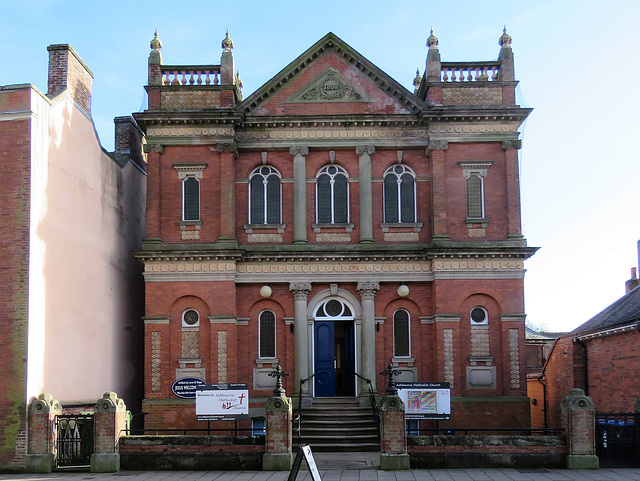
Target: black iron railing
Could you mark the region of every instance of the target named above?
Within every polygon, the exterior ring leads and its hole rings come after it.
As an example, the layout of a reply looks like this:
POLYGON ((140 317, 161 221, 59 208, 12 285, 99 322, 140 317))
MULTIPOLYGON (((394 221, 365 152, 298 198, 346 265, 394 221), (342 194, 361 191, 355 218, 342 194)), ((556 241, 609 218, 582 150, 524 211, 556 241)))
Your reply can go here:
POLYGON ((540 435, 547 435, 556 436, 561 435, 564 431, 563 429, 541 428, 527 428, 523 427, 507 428, 469 428, 465 427, 445 428, 423 428, 413 427, 407 430, 413 434, 417 433, 419 435, 464 435, 475 434, 479 435, 500 434, 519 434, 527 436, 540 435))
POLYGON ((600 458, 600 467, 635 467, 640 466, 640 413, 603 413, 597 412, 595 418, 596 455, 600 458))
POLYGON ((293 430, 296 436, 298 446, 301 447, 301 429, 302 409, 303 385, 315 377, 315 373, 305 379, 301 379, 299 384, 298 399, 298 403, 297 412, 292 422, 295 427, 293 430))

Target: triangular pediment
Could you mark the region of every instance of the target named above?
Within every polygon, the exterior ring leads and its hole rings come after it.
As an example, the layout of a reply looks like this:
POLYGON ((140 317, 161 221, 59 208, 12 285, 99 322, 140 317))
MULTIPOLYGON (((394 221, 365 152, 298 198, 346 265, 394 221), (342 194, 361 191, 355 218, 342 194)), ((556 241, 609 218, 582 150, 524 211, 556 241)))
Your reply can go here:
MULTIPOLYGON (((241 103, 237 108, 246 114, 267 115, 312 115, 316 113, 324 115, 330 114, 332 110, 331 104, 351 103, 355 114, 360 113, 373 114, 377 113, 410 114, 415 113, 426 108, 425 103, 331 32, 330 33, 321 39, 241 103)), ((340 112, 346 114, 345 107, 336 107, 340 112)))
POLYGON ((359 88, 339 73, 336 69, 330 67, 286 101, 290 103, 338 102, 370 102, 373 100, 363 89, 359 88))

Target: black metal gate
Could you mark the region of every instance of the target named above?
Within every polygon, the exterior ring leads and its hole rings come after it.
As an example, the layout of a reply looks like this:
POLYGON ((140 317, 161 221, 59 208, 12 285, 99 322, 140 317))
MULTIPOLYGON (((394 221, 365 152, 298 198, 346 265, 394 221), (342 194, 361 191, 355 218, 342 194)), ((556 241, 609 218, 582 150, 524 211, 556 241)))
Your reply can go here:
POLYGON ((62 414, 55 417, 55 428, 57 435, 57 450, 56 463, 58 467, 81 466, 90 466, 90 458, 94 451, 94 416, 91 414, 62 414))
POLYGON ((596 413, 595 431, 596 435, 596 453, 599 458, 601 467, 635 467, 640 466, 640 413, 596 413))

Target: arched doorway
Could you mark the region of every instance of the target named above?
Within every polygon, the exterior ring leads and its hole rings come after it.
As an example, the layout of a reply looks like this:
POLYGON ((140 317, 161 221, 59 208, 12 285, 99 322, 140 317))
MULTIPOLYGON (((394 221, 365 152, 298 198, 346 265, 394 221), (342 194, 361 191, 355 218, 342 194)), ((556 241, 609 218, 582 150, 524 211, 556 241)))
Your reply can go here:
POLYGON ((314 311, 314 396, 319 397, 355 396, 355 369, 356 365, 355 340, 355 326, 353 310, 344 300, 337 298, 329 298, 320 303, 314 311))

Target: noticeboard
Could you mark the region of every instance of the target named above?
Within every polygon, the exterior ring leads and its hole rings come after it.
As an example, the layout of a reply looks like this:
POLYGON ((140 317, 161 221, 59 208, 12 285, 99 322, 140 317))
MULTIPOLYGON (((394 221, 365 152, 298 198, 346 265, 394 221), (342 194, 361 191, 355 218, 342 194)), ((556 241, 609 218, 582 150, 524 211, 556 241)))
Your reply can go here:
POLYGON ((248 419, 249 409, 249 395, 247 383, 225 383, 223 384, 207 384, 196 388, 196 415, 198 420, 210 421, 215 420, 229 421, 233 420, 248 419))
POLYGON ((405 405, 405 415, 407 420, 450 420, 450 384, 446 382, 400 382, 395 384, 399 394, 405 405))

